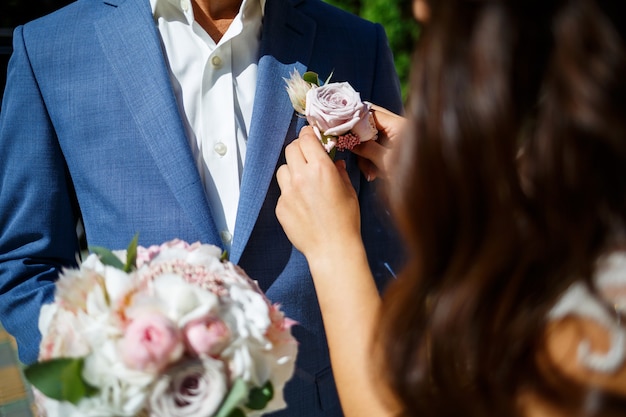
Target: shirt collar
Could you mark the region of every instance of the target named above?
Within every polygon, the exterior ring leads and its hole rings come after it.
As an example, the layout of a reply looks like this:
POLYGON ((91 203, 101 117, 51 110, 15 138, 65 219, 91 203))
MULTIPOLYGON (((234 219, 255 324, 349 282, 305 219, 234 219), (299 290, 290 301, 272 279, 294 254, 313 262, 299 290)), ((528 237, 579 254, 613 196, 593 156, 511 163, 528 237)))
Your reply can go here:
MULTIPOLYGON (((193 11, 191 4, 191 0, 150 0, 151 9, 154 17, 156 18, 160 17, 160 13, 157 7, 163 3, 167 3, 170 7, 172 6, 187 17, 188 23, 192 22, 194 18, 193 11)), ((245 20, 246 16, 246 11, 250 9, 250 6, 255 6, 251 3, 255 2, 260 5, 262 17, 264 15, 266 0, 243 0, 238 14, 235 18, 235 20, 240 17, 245 20)))

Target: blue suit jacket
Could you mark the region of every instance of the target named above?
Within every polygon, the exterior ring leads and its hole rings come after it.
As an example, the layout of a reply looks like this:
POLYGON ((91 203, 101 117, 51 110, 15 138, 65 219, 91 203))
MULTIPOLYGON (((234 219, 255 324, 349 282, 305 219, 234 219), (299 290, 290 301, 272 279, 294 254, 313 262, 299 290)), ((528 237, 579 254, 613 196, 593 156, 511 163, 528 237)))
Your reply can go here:
MULTIPOLYGON (((75 265, 79 248, 74 230, 81 215, 89 244, 124 249, 134 234, 139 232, 141 245, 156 244, 175 238, 221 245, 183 127, 148 0, 80 0, 59 11, 16 29, 0 122, 0 316, 5 327, 17 338, 21 359, 28 364, 36 360, 39 340, 37 321, 40 305, 52 299, 54 282, 61 267, 75 265)), ((300 323, 293 331, 300 343, 296 375, 287 387, 288 416, 340 415, 320 313, 306 261, 289 243, 273 212, 279 193, 275 177, 276 166, 284 162, 283 147, 296 136, 305 121, 295 116, 282 79, 295 69, 317 71, 323 79, 333 72, 333 81, 349 81, 364 98, 400 113, 401 103, 398 81, 382 27, 362 20, 316 0, 267 0, 259 59, 257 88, 230 260, 241 265, 274 302, 282 303, 287 315, 300 323)), ((376 203, 375 188, 360 175, 353 154, 342 154, 361 200, 363 233, 374 273, 381 283, 390 276, 384 264, 398 262, 399 249, 385 213, 376 203)))

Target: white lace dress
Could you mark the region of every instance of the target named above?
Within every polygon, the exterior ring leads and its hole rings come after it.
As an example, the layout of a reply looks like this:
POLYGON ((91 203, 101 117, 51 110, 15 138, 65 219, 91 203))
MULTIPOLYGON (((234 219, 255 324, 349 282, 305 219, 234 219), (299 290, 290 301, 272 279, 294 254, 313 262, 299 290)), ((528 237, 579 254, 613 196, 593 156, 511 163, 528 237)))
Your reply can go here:
MULTIPOLYGON (((605 306, 592 294, 584 283, 575 283, 568 289, 550 312, 549 317, 555 320, 572 315, 592 320, 607 329, 610 335, 610 349, 606 352, 591 352, 589 340, 580 341, 577 352, 579 361, 590 370, 605 373, 613 373, 620 369, 626 361, 626 328, 605 306)), ((596 285, 599 292, 604 298, 613 304, 613 308, 618 312, 626 313, 626 253, 619 252, 610 255, 599 263, 595 278, 596 285)))

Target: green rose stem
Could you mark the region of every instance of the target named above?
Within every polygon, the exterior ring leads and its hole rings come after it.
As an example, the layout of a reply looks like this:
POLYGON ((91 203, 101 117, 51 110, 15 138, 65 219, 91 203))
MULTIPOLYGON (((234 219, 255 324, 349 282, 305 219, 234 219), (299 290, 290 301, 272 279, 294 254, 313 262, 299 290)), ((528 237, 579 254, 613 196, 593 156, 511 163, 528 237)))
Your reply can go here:
MULTIPOLYGON (((336 152, 336 146, 332 148, 328 153, 332 161, 333 160, 334 161, 335 160, 336 152)), ((327 145, 329 140, 332 136, 329 136, 322 134, 322 141, 323 145, 327 145)))

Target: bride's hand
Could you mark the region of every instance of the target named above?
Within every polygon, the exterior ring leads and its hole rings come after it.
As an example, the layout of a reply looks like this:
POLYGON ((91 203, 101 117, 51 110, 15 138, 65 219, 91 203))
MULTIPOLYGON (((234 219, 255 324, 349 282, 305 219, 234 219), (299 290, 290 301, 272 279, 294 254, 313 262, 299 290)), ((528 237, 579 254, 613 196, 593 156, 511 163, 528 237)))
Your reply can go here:
POLYGON ((333 163, 310 127, 304 127, 299 137, 286 147, 285 154, 287 164, 280 167, 277 172, 277 178, 281 193, 276 209, 276 214, 289 239, 309 260, 340 253, 343 245, 360 242, 360 219, 358 199, 346 171, 344 160, 333 163))
POLYGON ((395 145, 401 135, 406 123, 406 119, 379 106, 373 105, 372 108, 375 121, 379 132, 379 136, 377 141, 371 141, 363 142, 351 151, 359 156, 359 167, 367 179, 371 181, 377 178, 388 179, 389 173, 391 150, 395 145))

